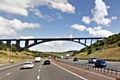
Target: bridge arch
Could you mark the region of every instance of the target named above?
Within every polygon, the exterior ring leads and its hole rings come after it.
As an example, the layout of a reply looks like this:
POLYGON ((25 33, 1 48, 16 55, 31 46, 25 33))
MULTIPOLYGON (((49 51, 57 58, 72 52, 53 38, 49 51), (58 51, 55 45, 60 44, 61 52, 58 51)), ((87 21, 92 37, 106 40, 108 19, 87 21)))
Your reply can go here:
MULTIPOLYGON (((81 44, 87 47, 89 46, 86 44, 86 38, 83 43, 82 41, 81 43, 80 39, 75 39, 77 40, 72 39, 68 40, 63 40, 55 39, 57 40, 52 39, 54 40, 42 40, 38 42, 37 41, 33 41, 35 42, 22 48, 21 51, 22 51, 29 48, 34 46, 40 44, 47 42, 58 41, 69 41, 81 44)), ((92 40, 91 43, 92 45, 92 40)))
MULTIPOLYGON (((50 40, 48 41, 42 41, 34 43, 31 44, 25 47, 23 47, 23 51, 26 47, 26 49, 34 46, 40 44, 47 42, 56 41, 61 41, 59 40, 50 40)), ((87 47, 89 47, 87 45, 81 42, 73 41, 71 42, 75 42, 83 45, 87 47)), ((65 40, 68 41, 70 40, 65 40)))
POLYGON ((26 39, 0 39, 0 41, 6 41, 6 44, 9 48, 11 44, 11 41, 16 41, 16 47, 18 51, 22 51, 33 46, 43 43, 53 41, 70 41, 78 43, 83 45, 87 47, 88 47, 87 42, 86 44, 87 40, 90 40, 90 44, 93 44, 93 40, 97 40, 106 39, 106 37, 91 37, 87 38, 40 38, 26 39), (21 48, 20 46, 20 42, 22 41, 25 41, 25 46, 21 48), (35 41, 33 43, 29 44, 30 41, 35 41), (82 41, 81 42, 81 40, 82 40, 82 41))

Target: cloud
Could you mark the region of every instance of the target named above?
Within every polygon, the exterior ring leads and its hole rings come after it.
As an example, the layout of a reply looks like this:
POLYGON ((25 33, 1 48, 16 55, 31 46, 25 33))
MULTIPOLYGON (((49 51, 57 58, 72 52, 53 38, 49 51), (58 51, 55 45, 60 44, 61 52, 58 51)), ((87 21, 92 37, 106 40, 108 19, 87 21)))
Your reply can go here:
POLYGON ((51 49, 51 51, 59 51, 63 50, 64 42, 65 41, 54 41, 50 42, 47 42, 40 45, 50 48, 48 49, 51 49))
POLYGON ((31 36, 20 36, 20 39, 33 39, 35 37, 31 36))
POLYGON ((28 13, 27 8, 29 8, 33 6, 31 5, 30 4, 31 0, 21 0, 23 1, 17 0, 1 0, 0 3, 0 12, 6 12, 7 13, 20 15, 24 16, 28 16, 28 13))
MULTIPOLYGON (((1 0, 0 3, 0 12, 6 12, 7 13, 19 15, 27 17, 29 13, 28 10, 32 8, 33 9, 35 9, 35 7, 39 7, 45 5, 53 9, 56 9, 62 11, 62 12, 75 13, 75 7, 73 7, 70 3, 69 4, 67 0, 20 0, 22 1, 18 0, 1 0)), ((35 14, 41 17, 43 16, 37 12, 35 12, 35 14)))
POLYGON ((60 10, 61 12, 74 13, 75 13, 75 7, 71 5, 68 1, 69 0, 34 0, 31 2, 38 6, 40 5, 41 6, 45 5, 53 9, 60 10))
POLYGON ((87 24, 89 24, 91 22, 90 17, 86 16, 83 16, 82 21, 83 22, 87 24))
POLYGON ((76 24, 75 24, 70 27, 80 31, 85 31, 89 32, 90 35, 96 37, 107 37, 114 34, 114 33, 111 32, 107 30, 102 30, 102 26, 98 26, 93 28, 90 27, 88 28, 82 25, 76 24))
POLYGON ((44 15, 40 12, 41 11, 36 8, 36 9, 31 8, 33 9, 29 9, 29 11, 33 12, 35 15, 41 18, 45 19, 44 15))
POLYGON ((116 16, 111 16, 113 17, 110 19, 115 20, 118 18, 116 16))
POLYGON ((70 27, 76 29, 80 31, 84 31, 86 28, 84 25, 76 24, 75 24, 70 27))
POLYGON ((92 28, 87 28, 86 31, 88 31, 91 36, 98 37, 107 37, 114 34, 115 33, 113 33, 110 31, 106 30, 102 30, 102 27, 100 26, 92 28))
POLYGON ((74 7, 70 4, 66 1, 68 0, 57 0, 59 1, 55 0, 51 0, 50 4, 50 8, 51 7, 58 10, 62 11, 62 12, 75 13, 75 7, 74 7))
POLYGON ((72 34, 70 33, 72 32, 68 32, 65 36, 67 38, 73 38, 72 34))
POLYGON ((0 36, 4 37, 8 36, 15 36, 16 35, 16 31, 15 30, 8 27, 0 26, 0 36), (11 35, 11 34, 12 34, 13 35, 11 35))
MULTIPOLYGON (((105 17, 108 16, 108 11, 107 10, 111 7, 109 6, 108 6, 105 4, 106 3, 101 0, 95 0, 95 6, 93 10, 92 8, 92 12, 93 16, 92 21, 95 21, 99 26, 100 24, 105 26, 109 26, 109 25, 113 19, 107 18, 105 17)), ((114 16, 114 18, 115 18, 115 17, 114 16)))
POLYGON ((30 9, 28 10, 34 13, 34 15, 35 15, 39 17, 40 18, 47 20, 51 22, 51 21, 55 21, 53 20, 55 19, 50 16, 46 14, 47 15, 43 15, 40 11, 40 9, 39 11, 36 7, 36 9, 30 9))
POLYGON ((54 18, 48 15, 45 15, 45 19, 46 19, 51 22, 52 21, 54 21, 54 18))
POLYGON ((36 23, 35 23, 21 22, 21 21, 17 19, 9 20, 4 18, 0 16, 0 29, 1 27, 0 32, 0 36, 8 36, 17 35, 17 31, 18 31, 22 30, 26 28, 39 28, 40 26, 40 24, 36 23))
POLYGON ((54 48, 58 46, 61 47, 59 46, 63 46, 64 41, 54 41, 52 42, 48 42, 41 44, 44 46, 46 46, 54 48))
POLYGON ((72 34, 70 34, 65 37, 67 38, 73 38, 72 34))

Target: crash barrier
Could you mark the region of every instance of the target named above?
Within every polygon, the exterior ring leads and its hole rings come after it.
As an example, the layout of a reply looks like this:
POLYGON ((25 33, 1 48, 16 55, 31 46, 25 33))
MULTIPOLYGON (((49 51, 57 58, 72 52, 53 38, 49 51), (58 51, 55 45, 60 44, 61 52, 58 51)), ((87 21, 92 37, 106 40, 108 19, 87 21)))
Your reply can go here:
POLYGON ((60 62, 71 65, 75 66, 80 67, 86 70, 92 70, 104 73, 105 74, 117 75, 120 74, 120 71, 116 69, 117 70, 108 68, 103 67, 102 69, 100 66, 100 68, 89 65, 86 64, 74 63, 62 61, 55 59, 56 61, 60 62))

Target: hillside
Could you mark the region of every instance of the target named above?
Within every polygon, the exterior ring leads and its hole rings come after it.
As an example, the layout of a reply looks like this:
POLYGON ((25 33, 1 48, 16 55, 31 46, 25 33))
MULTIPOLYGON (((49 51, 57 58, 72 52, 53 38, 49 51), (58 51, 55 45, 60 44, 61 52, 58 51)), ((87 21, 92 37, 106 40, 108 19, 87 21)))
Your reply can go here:
POLYGON ((0 42, 0 66, 13 63, 24 61, 31 60, 35 59, 33 58, 37 56, 43 57, 47 57, 52 55, 50 54, 49 54, 37 51, 31 51, 28 49, 25 51, 20 52, 18 51, 17 50, 15 46, 15 44, 12 44, 11 48, 7 47, 3 42, 0 42))
POLYGON ((74 52, 72 51, 67 51, 65 52, 51 52, 50 54, 54 56, 58 56, 56 57, 60 56, 58 57, 62 56, 66 56, 68 53, 71 57, 71 54, 72 56, 75 51, 74 52))
POLYGON ((119 34, 115 34, 111 36, 110 36, 107 38, 103 40, 100 40, 96 42, 88 47, 86 47, 82 49, 78 52, 73 54, 73 57, 86 58, 95 57, 105 59, 120 59, 120 32, 119 34))
POLYGON ((27 52, 11 52, 7 50, 8 51, 2 50, 0 50, 0 66, 1 66, 13 63, 25 61, 34 59, 34 58, 31 53, 27 52))

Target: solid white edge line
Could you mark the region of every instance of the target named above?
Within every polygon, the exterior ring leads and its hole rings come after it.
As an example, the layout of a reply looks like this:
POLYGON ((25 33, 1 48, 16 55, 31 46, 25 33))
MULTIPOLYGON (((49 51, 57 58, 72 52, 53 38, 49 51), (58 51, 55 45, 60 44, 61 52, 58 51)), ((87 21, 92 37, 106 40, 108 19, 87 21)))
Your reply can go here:
MULTIPOLYGON (((87 72, 101 77, 107 78, 111 80, 116 80, 116 79, 109 77, 99 74, 89 71, 84 71, 87 72)), ((82 71, 83 71, 82 69, 70 66, 68 66, 82 71)), ((63 64, 67 66, 69 65, 65 64, 63 64)))
POLYGON ((78 77, 84 80, 89 80, 85 78, 74 73, 58 65, 53 62, 52 61, 53 64, 62 69, 78 77))

